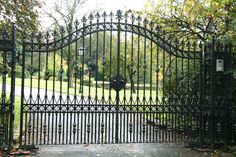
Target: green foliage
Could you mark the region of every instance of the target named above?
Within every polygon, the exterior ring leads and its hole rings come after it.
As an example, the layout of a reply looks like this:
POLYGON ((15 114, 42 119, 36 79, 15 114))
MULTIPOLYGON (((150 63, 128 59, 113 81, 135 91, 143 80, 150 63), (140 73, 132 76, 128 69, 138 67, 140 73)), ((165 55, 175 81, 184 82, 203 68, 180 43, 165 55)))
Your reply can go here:
POLYGON ((11 72, 11 68, 7 65, 6 64, 6 69, 4 68, 3 63, 0 62, 0 76, 1 76, 3 71, 6 70, 8 74, 11 72))
POLYGON ((45 74, 45 73, 41 71, 36 71, 38 72, 34 72, 33 75, 33 79, 39 79, 37 78, 43 79, 45 74))
MULTIPOLYGON (((18 78, 22 78, 22 67, 20 66, 16 66, 15 71, 15 77, 18 78)), ((29 78, 30 76, 30 75, 29 71, 25 69, 24 73, 25 77, 23 78, 29 78)), ((8 76, 11 77, 11 73, 8 73, 8 76)))
POLYGON ((60 69, 60 63, 61 57, 57 54, 55 54, 55 59, 53 53, 51 53, 49 54, 48 63, 48 70, 50 74, 50 78, 51 76, 57 76, 57 73, 60 69), (54 62, 55 64, 55 70, 54 68, 54 62), (54 69, 55 71, 55 75, 54 74, 54 69))
POLYGON ((182 59, 173 57, 171 63, 169 62, 164 71, 165 79, 166 80, 162 80, 164 91, 163 95, 168 96, 169 94, 172 96, 177 96, 179 97, 184 96, 185 98, 189 97, 190 98, 194 96, 198 96, 199 92, 199 85, 200 81, 199 74, 199 70, 200 64, 197 62, 195 62, 195 66, 194 67, 194 62, 193 60, 189 60, 185 59, 182 63, 182 59), (170 72, 168 66, 172 67, 170 72))
MULTIPOLYGON (((217 39, 224 43, 230 43, 236 47, 236 13, 235 15, 236 7, 236 0, 198 0, 196 3, 196 0, 181 1, 169 0, 166 1, 157 1, 159 2, 151 1, 147 2, 146 8, 142 13, 146 16, 151 17, 157 23, 158 23, 162 30, 165 30, 166 34, 172 37, 177 38, 184 41, 206 41, 211 40, 213 33, 217 39)), ((228 72, 233 79, 236 74, 236 67, 230 67, 230 69, 228 72)), ((164 83, 165 91, 169 90, 168 89, 168 77, 164 83)), ((171 86, 174 85, 174 79, 171 78, 170 83, 171 86)), ((231 86, 231 92, 235 88, 235 84, 231 86)), ((189 86, 191 87, 195 85, 190 82, 189 86)), ((186 81, 185 79, 183 85, 186 86, 186 81)), ((236 52, 234 47, 233 48, 232 52, 236 52)), ((192 62, 189 69, 192 69, 192 62)), ((186 77, 186 69, 184 74, 186 77)), ((191 71, 190 76, 193 75, 191 71)), ((177 79, 182 82, 180 78, 177 79)), ((170 89, 174 89, 172 86, 170 89)), ((185 90, 183 94, 187 91, 185 90)), ((198 75, 195 76, 198 78, 198 75)))
POLYGON ((83 79, 83 85, 88 86, 89 86, 90 83, 90 86, 94 86, 95 85, 95 81, 94 78, 90 78, 90 80, 88 76, 84 76, 83 79))
POLYGON ((230 41, 234 40, 235 35, 235 31, 232 31, 235 27, 234 23, 236 18, 235 13, 234 13, 236 9, 235 0, 198 0, 197 2, 194 0, 183 1, 179 2, 171 0, 169 0, 162 2, 153 2, 149 1, 147 5, 146 13, 145 14, 150 16, 164 28, 168 34, 173 35, 179 39, 181 38, 185 40, 190 39, 198 39, 205 41, 211 37, 213 32, 217 38, 226 39, 225 41, 230 41))
POLYGON ((38 20, 39 15, 37 11, 36 12, 36 8, 40 8, 42 6, 42 2, 39 0, 33 0, 35 1, 29 0, 20 1, 8 0, 2 0, 4 1, 0 1, 0 31, 2 28, 9 29, 11 28, 11 23, 13 19, 13 17, 15 18, 15 22, 18 28, 18 29, 23 30, 27 29, 28 30, 36 31, 39 25, 38 20))
POLYGON ((232 154, 236 156, 236 146, 233 146, 229 148, 231 153, 234 153, 232 154))
MULTIPOLYGON (((144 41, 143 37, 140 37, 139 44, 139 48, 138 45, 138 35, 133 34, 133 47, 131 46, 132 42, 130 37, 132 33, 127 33, 127 38, 125 43, 125 33, 121 31, 120 52, 120 70, 119 72, 121 76, 126 77, 128 82, 130 82, 130 78, 129 74, 132 73, 132 77, 134 81, 134 83, 138 83, 137 82, 138 77, 139 77, 139 83, 144 83, 144 75, 145 77, 145 83, 150 83, 152 79, 153 83, 155 79, 156 78, 150 78, 150 73, 155 73, 152 75, 156 75, 154 70, 153 68, 151 72, 150 66, 152 63, 153 67, 155 63, 155 59, 151 60, 151 52, 150 47, 151 41, 149 40, 146 41, 146 51, 144 48, 144 41), (144 62, 146 62, 146 68, 144 71, 144 62), (139 76, 138 76, 138 72, 139 72, 139 76), (132 62, 132 67, 131 65, 132 62), (145 71, 145 76, 144 74, 145 71)), ((110 42, 109 40, 111 36, 107 33, 106 35, 105 48, 101 47, 102 50, 98 52, 100 52, 98 62, 98 68, 99 74, 105 81, 109 81, 110 77, 110 71, 111 73, 111 77, 113 77, 117 75, 117 47, 118 39, 113 34, 112 39, 110 42), (112 47, 109 46, 112 44, 112 47), (104 77, 103 75, 104 72, 104 77)), ((155 58, 156 56, 156 50, 157 49, 153 48, 152 51, 153 52, 152 57, 155 58)), ((100 42, 101 46, 104 42, 100 42)))

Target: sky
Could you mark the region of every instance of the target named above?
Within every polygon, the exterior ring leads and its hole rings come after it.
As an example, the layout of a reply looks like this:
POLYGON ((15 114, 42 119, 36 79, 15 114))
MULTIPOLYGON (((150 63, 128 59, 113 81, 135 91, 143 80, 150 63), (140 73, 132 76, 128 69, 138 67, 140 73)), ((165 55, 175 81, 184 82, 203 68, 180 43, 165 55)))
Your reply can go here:
MULTIPOLYGON (((132 10, 139 10, 143 8, 146 0, 89 0, 84 7, 84 8, 81 9, 80 14, 84 14, 86 12, 90 12, 99 8, 109 12, 111 11, 124 10, 124 11, 127 10, 131 9, 132 10)), ((52 24, 52 20, 45 15, 44 12, 46 11, 48 12, 54 3, 58 1, 59 0, 42 0, 44 3, 45 4, 43 8, 40 20, 41 21, 41 25, 43 28, 47 28, 51 26, 52 24)), ((82 17, 78 17, 80 18, 82 17)), ((77 19, 79 20, 81 19, 77 19)))

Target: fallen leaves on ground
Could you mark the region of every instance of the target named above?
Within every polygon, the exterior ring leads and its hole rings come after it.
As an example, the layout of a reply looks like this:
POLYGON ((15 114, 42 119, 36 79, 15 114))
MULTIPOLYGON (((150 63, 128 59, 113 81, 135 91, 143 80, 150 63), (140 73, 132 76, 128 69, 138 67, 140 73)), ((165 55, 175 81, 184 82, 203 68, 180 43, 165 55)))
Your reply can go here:
POLYGON ((88 147, 89 145, 90 144, 87 144, 83 145, 83 147, 88 147))
POLYGON ((30 153, 30 151, 18 150, 17 151, 11 152, 10 155, 29 155, 30 153))

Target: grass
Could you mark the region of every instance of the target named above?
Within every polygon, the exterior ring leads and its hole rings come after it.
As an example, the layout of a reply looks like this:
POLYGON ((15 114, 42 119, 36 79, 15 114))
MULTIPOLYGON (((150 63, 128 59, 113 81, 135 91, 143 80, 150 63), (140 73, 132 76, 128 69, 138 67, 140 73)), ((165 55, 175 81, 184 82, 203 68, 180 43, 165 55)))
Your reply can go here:
MULTIPOLYGON (((14 112, 15 115, 14 120, 14 128, 15 130, 19 129, 20 123, 20 108, 21 104, 20 101, 20 97, 16 96, 15 95, 15 99, 14 112)), ((5 99, 10 100, 10 93, 7 93, 7 98, 5 99)), ((1 88, 0 90, 0 95, 1 93, 1 88)))
MULTIPOLYGON (((32 79, 32 82, 31 80, 27 78, 28 79, 24 79, 24 86, 27 87, 38 88, 42 89, 46 89, 46 83, 47 85, 47 89, 52 91, 54 86, 56 92, 60 92, 65 93, 67 94, 69 90, 69 94, 74 95, 75 93, 80 96, 82 95, 82 93, 79 93, 79 90, 80 84, 76 84, 73 88, 68 88, 68 83, 66 82, 55 81, 55 85, 54 85, 52 80, 47 80, 49 81, 42 80, 42 79, 38 81, 37 79, 32 79), (37 84, 40 83, 40 85, 37 84)), ((105 100, 108 100, 109 96, 111 96, 112 100, 115 101, 116 95, 116 91, 112 90, 110 91, 107 89, 99 87, 91 87, 84 85, 80 87, 82 87, 83 91, 83 96, 88 97, 90 92, 90 94, 91 98, 95 98, 97 92, 97 98, 100 100, 102 100, 102 96, 104 96, 105 100)), ((150 89, 143 90, 143 85, 140 85, 141 89, 140 88, 138 95, 136 89, 136 93, 132 93, 132 97, 134 98, 138 96, 142 100, 144 96, 144 92, 145 94, 145 98, 148 99, 151 95, 153 99, 154 98, 156 97, 156 91, 152 90, 152 93, 150 93, 150 89)), ((122 98, 125 96, 129 99, 131 95, 131 90, 129 89, 124 90, 120 91, 120 98, 122 98)), ((15 82, 17 86, 21 86, 21 78, 16 78, 16 82, 15 82)), ((7 78, 7 84, 10 84, 10 78, 7 78)), ((146 86, 149 87, 149 85, 146 86)))
POLYGON ((15 103, 14 114, 15 112, 14 126, 15 129, 19 129, 20 125, 20 105, 21 107, 20 102, 20 97, 17 97, 16 95, 15 99, 15 103))

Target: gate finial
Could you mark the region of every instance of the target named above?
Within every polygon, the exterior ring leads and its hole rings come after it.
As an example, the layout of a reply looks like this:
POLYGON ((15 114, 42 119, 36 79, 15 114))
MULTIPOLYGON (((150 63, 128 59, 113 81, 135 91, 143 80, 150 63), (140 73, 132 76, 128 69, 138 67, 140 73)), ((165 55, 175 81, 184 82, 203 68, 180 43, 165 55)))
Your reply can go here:
POLYGON ((151 29, 153 29, 154 25, 154 21, 152 19, 149 24, 151 29))
POLYGON ((94 18, 93 14, 91 13, 88 18, 89 18, 89 19, 91 22, 94 18))
POLYGON ((139 14, 137 18, 138 23, 139 25, 142 20, 141 16, 139 14))
POLYGON ((86 16, 83 16, 82 20, 81 21, 81 22, 86 23, 87 19, 86 16))
POLYGON ((104 19, 104 21, 106 21, 107 15, 105 11, 104 11, 102 15, 102 16, 104 19))
POLYGON ((118 10, 116 15, 117 17, 117 19, 122 19, 122 11, 120 10, 118 10))
POLYGON ((95 16, 97 19, 98 22, 101 17, 101 16, 98 11, 95 16))
POLYGON ((135 17, 133 13, 132 12, 131 18, 130 16, 132 23, 134 23, 135 19, 135 17))

